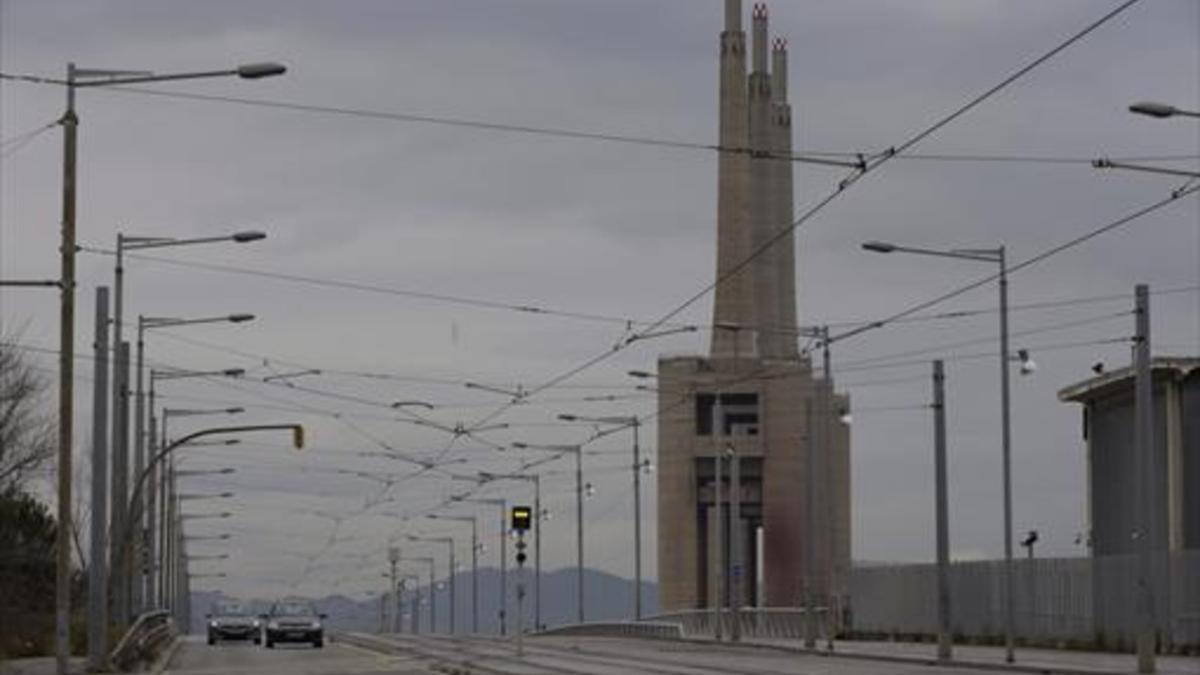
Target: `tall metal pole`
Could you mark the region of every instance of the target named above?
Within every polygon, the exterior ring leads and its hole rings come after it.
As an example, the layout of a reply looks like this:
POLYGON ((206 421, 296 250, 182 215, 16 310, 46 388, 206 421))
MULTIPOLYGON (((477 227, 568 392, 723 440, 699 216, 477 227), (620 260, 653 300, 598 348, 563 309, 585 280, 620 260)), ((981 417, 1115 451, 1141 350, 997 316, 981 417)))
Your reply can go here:
POLYGON ((576 525, 577 533, 577 622, 581 624, 585 622, 584 593, 584 545, 583 522, 583 473, 582 462, 583 448, 578 445, 575 449, 576 461, 576 511, 577 521, 576 525))
POLYGON ((390 580, 394 609, 391 625, 391 632, 396 633, 400 632, 401 603, 397 578, 397 566, 399 559, 398 551, 392 550, 395 552, 390 552, 389 558, 390 568, 390 580))
POLYGON ((500 552, 501 562, 500 606, 499 611, 501 637, 506 635, 507 621, 507 535, 506 518, 507 504, 506 500, 500 500, 500 527, 499 531, 501 540, 500 552))
POLYGON ((736 447, 730 441, 728 454, 730 465, 730 515, 729 519, 730 565, 729 585, 731 626, 730 635, 731 641, 738 642, 741 638, 740 620, 739 613, 741 600, 743 572, 741 550, 743 543, 740 525, 740 460, 736 447))
POLYGON ((472 633, 477 635, 479 631, 478 616, 478 550, 477 527, 477 520, 473 515, 471 519, 472 542, 471 546, 472 550, 472 633))
POLYGON ((949 546, 946 433, 944 374, 943 360, 934 360, 933 365, 933 394, 935 457, 935 482, 937 597, 937 622, 938 626, 937 657, 939 661, 946 661, 952 658, 951 616, 951 605, 949 585, 949 546))
POLYGON ((805 608, 804 645, 805 649, 815 649, 816 640, 814 580, 813 569, 815 558, 814 551, 815 503, 814 495, 815 485, 815 443, 816 428, 813 411, 813 399, 810 395, 805 401, 806 433, 807 437, 805 457, 805 519, 803 587, 805 608))
POLYGON ((535 496, 534 504, 536 517, 534 525, 535 529, 535 578, 534 583, 535 605, 534 609, 536 630, 540 631, 542 626, 541 621, 541 597, 540 593, 541 579, 541 522, 543 518, 540 503, 540 474, 534 474, 535 496))
POLYGON ((1004 571, 1005 615, 1005 660, 1009 663, 1015 662, 1015 597, 1012 524, 1011 443, 1010 362, 1008 312, 1008 288, 1006 248, 1002 246, 997 250, 1000 269, 999 288, 1000 300, 1002 418, 1002 444, 1005 566, 1004 571))
POLYGON ((127 451, 128 415, 128 389, 130 358, 130 344, 126 341, 115 343, 114 379, 118 384, 119 396, 111 402, 117 415, 114 421, 112 455, 113 453, 114 488, 110 496, 113 512, 113 523, 110 549, 113 562, 110 567, 110 588, 112 595, 113 608, 111 618, 119 629, 128 626, 131 609, 128 547, 124 543, 128 537, 128 532, 132 525, 129 521, 129 455, 127 451))
POLYGON ((834 538, 832 501, 829 490, 824 487, 830 478, 833 454, 833 416, 832 403, 834 388, 831 360, 829 325, 821 327, 824 383, 820 390, 820 440, 819 468, 821 479, 818 483, 822 492, 821 500, 823 515, 821 519, 825 552, 824 598, 825 606, 827 649, 832 650, 836 625, 833 613, 834 605, 834 538))
POLYGON ((723 616, 724 574, 724 538, 722 492, 722 464, 721 449, 718 445, 713 456, 714 466, 714 497, 715 507, 713 527, 715 531, 716 549, 713 563, 715 574, 714 592, 715 596, 712 603, 714 626, 714 638, 718 641, 722 640, 723 634, 722 620, 723 616))
POLYGON ((634 590, 634 619, 640 621, 642 617, 642 567, 641 546, 642 542, 641 529, 640 484, 641 467, 640 462, 639 431, 640 421, 636 416, 632 418, 633 442, 633 479, 634 501, 634 537, 635 541, 634 556, 635 583, 634 590))
POLYGON ((456 632, 456 573, 454 544, 452 539, 448 540, 449 552, 449 634, 453 636, 456 632))
POLYGON ((436 633, 437 629, 436 616, 436 599, 435 562, 433 558, 429 558, 430 570, 430 590, 429 594, 430 610, 430 623, 429 634, 436 633))
MULTIPOLYGON (((158 479, 163 467, 159 466, 153 469, 147 485, 146 504, 146 532, 144 556, 146 571, 146 581, 145 600, 147 608, 160 609, 162 604, 162 596, 156 596, 156 532, 158 521, 157 505, 159 488, 158 479)), ((153 413, 147 415, 147 456, 152 456, 156 450, 156 430, 153 413)))
POLYGON ((1138 612, 1137 657, 1139 673, 1155 673, 1155 600, 1152 582, 1152 549, 1154 540, 1155 510, 1153 463, 1154 445, 1154 420, 1151 348, 1150 307, 1148 286, 1140 283, 1136 288, 1135 397, 1136 462, 1137 495, 1138 535, 1138 587, 1137 608, 1138 612))
MULTIPOLYGON (((136 350, 134 412, 134 454, 134 465, 133 476, 140 476, 145 466, 145 433, 144 428, 145 418, 143 384, 144 346, 144 321, 139 315, 136 333, 136 350)), ((132 604, 138 614, 148 608, 144 603, 144 561, 145 547, 144 524, 147 510, 144 503, 131 506, 139 515, 136 521, 129 524, 135 534, 132 555, 132 604)))
POLYGON ((64 155, 61 242, 60 330, 58 459, 57 470, 58 526, 56 532, 56 576, 56 625, 55 636, 56 670, 60 675, 67 672, 70 647, 70 556, 73 420, 75 259, 76 247, 76 177, 77 119, 74 108, 75 84, 75 66, 71 62, 67 67, 67 107, 61 121, 64 131, 64 155))
MULTIPOLYGON (((117 241, 113 293, 113 323, 112 346, 114 350, 111 403, 112 410, 111 437, 112 474, 110 495, 112 507, 111 522, 111 541, 122 541, 126 522, 128 483, 128 454, 126 444, 128 413, 128 357, 122 355, 121 348, 123 344, 123 259, 124 237, 118 233, 117 241)), ((110 551, 110 588, 112 596, 112 617, 119 628, 127 625, 128 609, 125 603, 125 583, 122 546, 111 546, 110 551)))
POLYGON ((109 313, 109 288, 102 286, 96 288, 95 323, 93 415, 91 472, 90 561, 88 572, 88 669, 96 670, 105 665, 107 654, 108 609, 107 604, 107 493, 108 469, 107 465, 108 439, 108 380, 109 350, 108 335, 109 313))
POLYGON ((715 391, 712 412, 712 433, 714 437, 714 450, 713 454, 714 470, 714 522, 711 526, 716 544, 715 558, 712 562, 715 572, 714 595, 710 603, 713 609, 714 637, 719 642, 722 638, 722 605, 724 566, 724 541, 721 463, 721 439, 724 435, 724 422, 720 391, 715 391))

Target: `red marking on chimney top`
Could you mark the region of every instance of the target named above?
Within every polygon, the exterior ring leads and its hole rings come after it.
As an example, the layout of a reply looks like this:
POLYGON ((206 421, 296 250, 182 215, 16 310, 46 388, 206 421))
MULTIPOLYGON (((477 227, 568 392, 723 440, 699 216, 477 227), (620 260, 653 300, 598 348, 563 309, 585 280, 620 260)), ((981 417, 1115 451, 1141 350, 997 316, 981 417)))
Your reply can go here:
POLYGON ((773 43, 773 47, 774 51, 787 51, 788 47, 788 42, 786 38, 780 37, 776 37, 773 43))
POLYGON ((766 3, 755 3, 752 14, 754 19, 768 19, 768 11, 766 3))

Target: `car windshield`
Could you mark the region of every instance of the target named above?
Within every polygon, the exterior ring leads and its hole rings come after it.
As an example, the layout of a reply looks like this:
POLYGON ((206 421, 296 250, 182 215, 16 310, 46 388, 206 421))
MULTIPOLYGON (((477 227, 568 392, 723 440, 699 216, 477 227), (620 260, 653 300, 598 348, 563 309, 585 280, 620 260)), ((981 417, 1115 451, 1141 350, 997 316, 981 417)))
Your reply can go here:
POLYGON ((274 616, 312 616, 316 614, 308 605, 301 603, 283 603, 285 604, 276 605, 273 612, 274 616))
POLYGON ((247 610, 243 605, 236 603, 219 604, 215 608, 214 615, 229 617, 242 617, 247 615, 247 610))

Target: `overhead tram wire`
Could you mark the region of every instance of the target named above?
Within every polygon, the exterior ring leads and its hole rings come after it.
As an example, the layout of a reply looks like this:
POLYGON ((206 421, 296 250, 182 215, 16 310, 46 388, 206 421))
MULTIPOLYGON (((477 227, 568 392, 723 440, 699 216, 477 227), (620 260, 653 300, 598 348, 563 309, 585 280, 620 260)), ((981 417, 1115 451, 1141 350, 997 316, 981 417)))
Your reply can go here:
MULTIPOLYGON (((803 226, 841 196, 845 194, 864 177, 936 133, 1043 64, 1124 12, 1142 0, 1126 0, 1119 5, 985 91, 903 142, 862 166, 840 182, 834 190, 810 207, 788 225, 781 228, 747 256, 720 276, 646 328, 640 334, 645 335, 661 327, 714 290, 718 286, 739 273, 781 241, 803 226)), ((618 345, 550 379, 529 392, 531 396, 550 388, 606 360, 623 349, 622 345, 618 345)), ((485 424, 497 418, 511 407, 511 402, 476 423, 485 424)), ((634 335, 623 345, 631 345, 634 335)))
MULTIPOLYGON (((194 269, 272 279, 281 281, 376 294, 383 294, 486 309, 504 310, 531 315, 549 316, 633 327, 655 325, 655 320, 554 309, 523 303, 491 301, 468 297, 392 288, 370 284, 267 271, 258 269, 174 259, 140 254, 127 254, 127 258, 194 269)), ((466 381, 428 379, 380 374, 355 373, 351 371, 328 369, 328 372, 376 377, 461 385, 466 381)), ((966 316, 966 312, 952 312, 940 314, 906 317, 905 322, 931 321, 966 316)), ((666 322, 657 324, 657 328, 676 328, 700 331, 712 331, 711 325, 666 322)), ((297 367, 307 367, 296 362, 237 351, 233 348, 227 348, 230 352, 250 358, 267 359, 275 363, 297 367)), ((1104 301, 1115 296, 1100 296, 1049 302, 1065 305, 1104 301)), ((815 324, 836 327, 856 327, 869 322, 864 320, 844 320, 832 322, 815 322, 815 324)), ((1010 312, 1059 305, 1034 303, 1025 305, 1011 305, 1010 312)), ((96 247, 80 246, 81 252, 104 255, 113 255, 113 251, 96 247)), ((793 328, 779 327, 773 332, 794 335, 801 331, 793 328)), ((173 335, 173 339, 203 345, 202 341, 173 335)), ((1199 289, 1194 286, 1189 288, 1151 292, 1157 294, 1199 289)), ((996 313, 996 309, 986 310, 968 310, 975 314, 996 313)))
MULTIPOLYGON (((714 144, 620 134, 503 123, 442 116, 283 101, 259 98, 210 95, 132 87, 107 87, 100 91, 230 104, 407 123, 415 123, 580 140, 607 142, 664 148, 745 154, 790 161, 848 168, 857 166, 864 153, 826 150, 802 150, 791 153, 776 153, 745 148, 729 148, 714 144)), ((1067 156, 1000 154, 965 152, 912 154, 897 158, 912 161, 1052 164, 1090 166, 1095 156, 1067 156)), ((1200 155, 1175 154, 1111 157, 1115 161, 1192 161, 1200 159, 1200 155)), ((63 85, 62 80, 6 73, 0 73, 0 78, 29 83, 63 85)))
MULTIPOLYGON (((1006 272, 1010 275, 1047 259, 1141 218, 1200 191, 1200 183, 1189 188, 1174 191, 1167 197, 1152 203, 1091 231, 1048 249, 1043 252, 1009 267, 1006 272)), ((829 338, 828 343, 840 342, 872 330, 878 329, 986 285, 997 280, 1001 275, 997 272, 926 301, 917 304, 880 320, 869 322, 829 338)))

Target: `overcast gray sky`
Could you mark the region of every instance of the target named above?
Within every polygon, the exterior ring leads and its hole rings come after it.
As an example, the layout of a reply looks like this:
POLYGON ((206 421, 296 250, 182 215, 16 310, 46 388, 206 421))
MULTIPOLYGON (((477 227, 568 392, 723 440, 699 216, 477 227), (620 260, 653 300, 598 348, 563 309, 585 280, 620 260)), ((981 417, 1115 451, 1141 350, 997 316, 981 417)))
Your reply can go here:
MULTIPOLYGON (((611 317, 656 319, 711 282, 714 273, 716 157, 710 153, 98 90, 80 92, 79 239, 87 247, 112 248, 117 235, 202 236, 254 228, 270 233, 264 243, 183 248, 129 261, 127 314, 187 317, 252 311, 255 323, 157 331, 147 345, 152 362, 187 368, 246 367, 244 382, 192 381, 163 385, 168 406, 244 405, 241 422, 303 421, 312 447, 298 454, 280 438, 258 435, 231 449, 192 449, 187 467, 237 467, 229 479, 188 481, 187 492, 237 491, 229 522, 195 521, 194 531, 235 533, 224 589, 237 595, 375 590, 391 535, 444 530, 425 518, 401 522, 467 487, 444 473, 510 469, 528 458, 396 420, 387 403, 421 399, 439 406, 428 417, 443 425, 470 424, 495 410, 505 397, 464 387, 468 381, 529 390, 608 349, 628 333, 621 322, 544 315, 200 268, 195 263, 611 317), (335 472, 342 469, 398 478, 415 467, 366 455, 385 447, 453 463, 391 485, 335 472), (323 370, 287 386, 261 378, 305 368, 323 370)), ((0 1, 0 71, 60 77, 68 60, 89 67, 185 71, 276 59, 290 67, 285 78, 164 83, 151 89, 709 143, 716 142, 717 39, 723 10, 717 0, 138 1, 0 1)), ((990 273, 970 263, 869 255, 857 247, 870 238, 937 247, 1007 246, 1017 262, 1167 196, 1181 180, 1060 163, 898 160, 873 173, 803 227, 797 240, 801 322, 810 325, 879 318, 990 273)), ((874 153, 898 144, 1116 6, 1110 0, 787 0, 771 4, 772 32, 790 38, 798 151, 874 153)), ((1079 555, 1085 495, 1079 409, 1056 401, 1056 390, 1089 375, 1092 363, 1125 364, 1128 345, 1091 343, 1131 336, 1133 284, 1151 283, 1154 299, 1156 353, 1200 353, 1200 211, 1193 196, 1013 276, 1013 305, 1114 296, 1125 298, 1013 313, 1014 348, 1030 348, 1040 370, 1014 381, 1014 527, 1042 531, 1041 555, 1079 555)), ((961 557, 999 556, 1002 550, 998 385, 995 358, 969 358, 995 350, 996 315, 898 325, 836 345, 838 384, 853 396, 854 557, 862 561, 932 559, 932 458, 928 359, 949 359, 952 549, 961 557)), ((1200 126, 1190 119, 1152 120, 1125 112, 1133 101, 1151 99, 1200 110, 1200 1, 1146 0, 912 150, 916 153, 1067 158, 1189 156, 1161 165, 1200 169, 1200 126)), ((56 276, 62 132, 55 128, 22 145, 8 142, 61 116, 61 88, 0 82, 0 272, 5 279, 56 276)), ((652 367, 659 353, 706 352, 707 333, 642 342, 496 418, 512 427, 482 435, 495 444, 578 442, 591 430, 555 424, 556 413, 648 414, 655 406, 623 373, 652 367)), ((627 433, 589 445, 588 565, 632 575, 627 433)), ((47 290, 0 291, 0 322, 28 345, 57 349, 57 298, 47 290)), ((546 567, 574 564, 570 462, 549 464, 546 567)), ((90 355, 94 287, 111 283, 112 257, 88 252, 79 257, 77 348, 90 355)), ((845 171, 801 166, 796 176, 800 210, 833 190, 845 171)), ((77 456, 84 457, 90 432, 91 363, 77 362, 77 456)), ((995 310, 994 285, 936 308, 995 310)), ((710 318, 707 296, 676 319, 703 324, 710 318)), ((480 494, 528 499, 520 485, 496 485, 480 494)), ((657 537, 649 481, 646 542, 657 537)), ((55 356, 30 352, 50 376, 55 356)), ((176 433, 218 421, 178 421, 176 433)), ((653 458, 654 429, 643 436, 653 458)))

